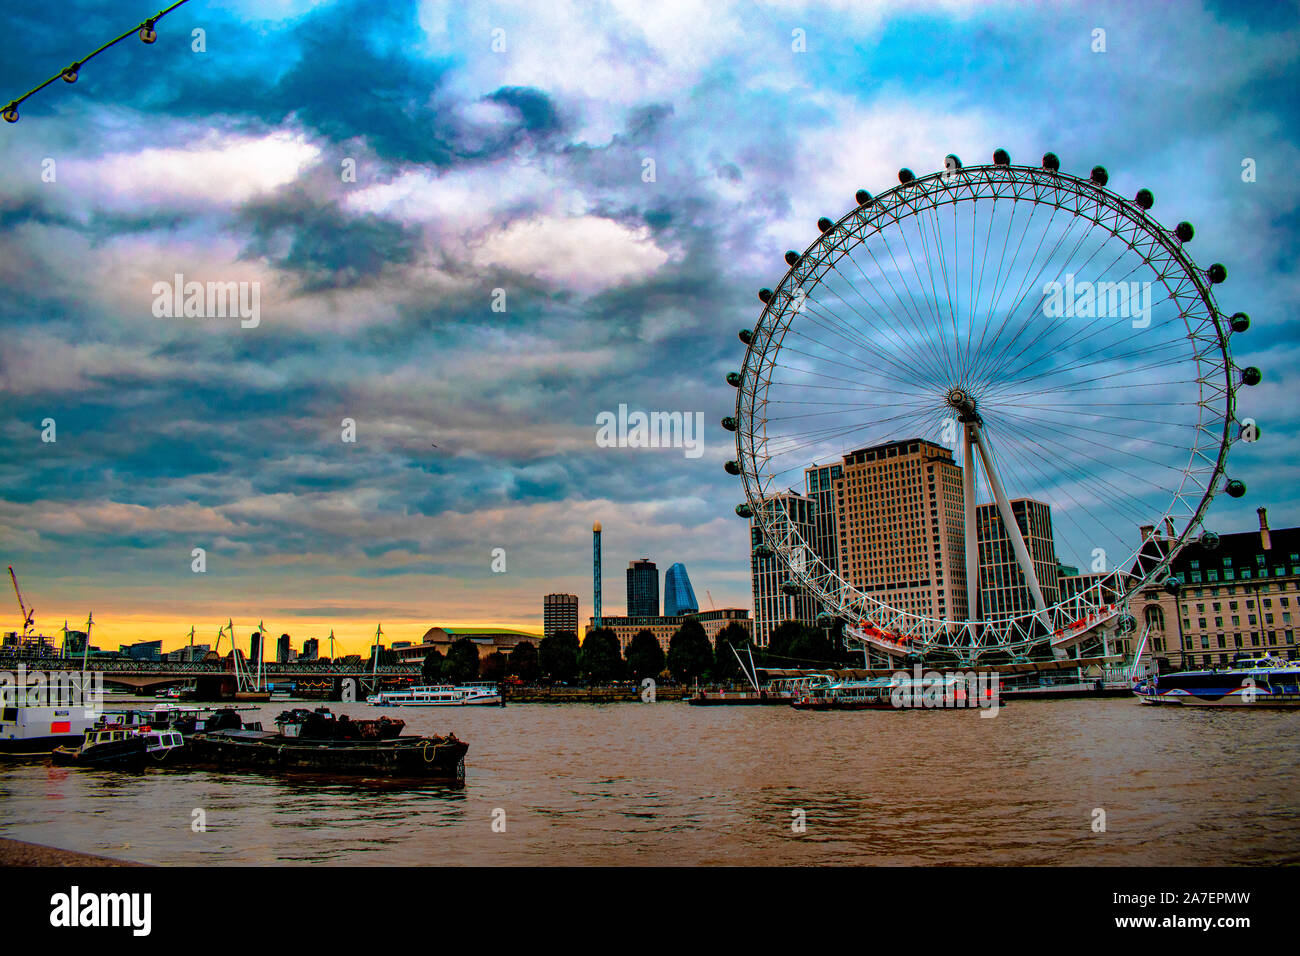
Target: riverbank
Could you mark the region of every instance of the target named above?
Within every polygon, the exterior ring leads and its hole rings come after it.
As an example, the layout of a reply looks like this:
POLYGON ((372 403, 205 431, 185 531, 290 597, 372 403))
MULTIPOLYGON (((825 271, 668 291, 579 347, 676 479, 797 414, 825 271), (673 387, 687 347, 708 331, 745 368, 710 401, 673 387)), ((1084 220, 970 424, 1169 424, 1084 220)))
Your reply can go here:
POLYGON ((0 867, 135 867, 145 865, 138 863, 62 849, 10 839, 0 838, 0 867))

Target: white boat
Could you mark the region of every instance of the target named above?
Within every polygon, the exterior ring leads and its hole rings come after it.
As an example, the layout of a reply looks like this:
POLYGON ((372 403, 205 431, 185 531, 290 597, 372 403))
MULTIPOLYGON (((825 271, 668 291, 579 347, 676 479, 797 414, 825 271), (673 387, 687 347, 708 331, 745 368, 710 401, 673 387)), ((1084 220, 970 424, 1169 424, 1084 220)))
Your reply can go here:
POLYGON ((504 702, 497 685, 486 682, 476 682, 460 686, 443 685, 419 686, 400 691, 381 692, 367 697, 367 703, 376 706, 415 707, 490 705, 500 706, 504 702))
POLYGON ((23 704, 6 703, 0 707, 0 754, 32 754, 49 753, 58 745, 75 744, 82 740, 86 731, 95 726, 98 715, 78 706, 31 706, 23 704))
POLYGON ((1216 707, 1300 708, 1300 663, 1281 660, 1273 655, 1237 654, 1229 669, 1191 670, 1152 676, 1135 684, 1133 690, 1144 704, 1216 707))

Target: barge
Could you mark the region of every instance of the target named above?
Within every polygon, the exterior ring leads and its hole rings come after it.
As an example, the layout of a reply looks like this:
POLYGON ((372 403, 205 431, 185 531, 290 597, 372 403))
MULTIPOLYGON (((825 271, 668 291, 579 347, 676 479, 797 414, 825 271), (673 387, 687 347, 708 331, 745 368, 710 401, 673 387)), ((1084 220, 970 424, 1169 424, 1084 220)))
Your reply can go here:
POLYGON ((465 778, 464 758, 469 746, 454 736, 400 736, 403 722, 384 719, 373 721, 350 721, 346 716, 337 718, 324 709, 315 712, 297 711, 284 713, 277 720, 278 732, 238 729, 196 732, 187 739, 187 765, 218 770, 248 770, 264 772, 295 772, 392 777, 461 784, 465 778))

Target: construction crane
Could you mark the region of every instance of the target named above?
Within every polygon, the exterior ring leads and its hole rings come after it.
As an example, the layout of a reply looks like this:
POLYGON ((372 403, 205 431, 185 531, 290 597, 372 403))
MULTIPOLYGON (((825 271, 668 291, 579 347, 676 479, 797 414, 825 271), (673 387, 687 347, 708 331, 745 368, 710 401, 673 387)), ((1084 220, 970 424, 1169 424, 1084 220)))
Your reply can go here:
POLYGON ((22 636, 26 638, 31 630, 34 626, 34 608, 29 609, 25 603, 12 565, 7 567, 19 605, 23 620, 22 636))
POLYGON ((710 591, 706 587, 706 595, 708 596, 711 607, 711 609, 716 610, 716 606, 713 599, 710 591))

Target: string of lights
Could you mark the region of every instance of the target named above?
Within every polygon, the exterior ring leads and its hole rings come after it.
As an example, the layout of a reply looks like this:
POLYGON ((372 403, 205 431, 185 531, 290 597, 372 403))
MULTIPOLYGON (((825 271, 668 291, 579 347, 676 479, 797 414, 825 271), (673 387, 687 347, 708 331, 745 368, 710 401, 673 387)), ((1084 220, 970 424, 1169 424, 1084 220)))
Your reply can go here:
POLYGON ((10 101, 0 114, 7 123, 16 123, 19 118, 18 106, 32 96, 59 79, 71 84, 77 80, 81 70, 91 59, 132 35, 137 35, 144 44, 152 44, 157 40, 156 24, 163 17, 189 0, 177 0, 169 6, 96 49, 88 55, 77 60, 25 94, 10 101))

